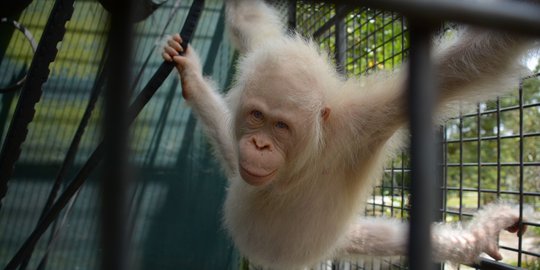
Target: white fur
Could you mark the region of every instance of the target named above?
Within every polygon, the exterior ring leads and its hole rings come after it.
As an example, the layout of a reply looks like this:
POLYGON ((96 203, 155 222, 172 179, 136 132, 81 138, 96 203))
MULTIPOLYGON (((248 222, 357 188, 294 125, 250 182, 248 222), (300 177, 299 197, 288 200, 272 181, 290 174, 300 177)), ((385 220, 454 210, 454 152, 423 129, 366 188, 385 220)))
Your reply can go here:
MULTIPOLYGON (((362 78, 344 79, 336 73, 326 54, 319 52, 315 44, 295 34, 287 35, 275 11, 261 1, 229 0, 227 4, 228 24, 234 39, 243 55, 239 62, 237 79, 226 97, 221 97, 197 71, 185 72, 190 69, 189 61, 180 63, 184 90, 191 94, 190 103, 200 118, 230 180, 225 203, 223 222, 241 253, 249 258, 253 263, 274 269, 296 269, 311 265, 326 258, 365 255, 404 255, 407 238, 407 224, 399 221, 379 218, 366 218, 358 216, 375 180, 380 177, 384 163, 402 143, 403 131, 407 123, 407 106, 404 89, 406 72, 377 74, 362 78), (298 145, 305 145, 285 166, 282 173, 268 185, 260 187, 250 186, 240 176, 238 170, 238 140, 235 129, 238 120, 237 114, 247 89, 268 72, 287 80, 265 81, 276 89, 289 91, 281 98, 297 102, 299 111, 307 112, 312 116, 305 120, 305 132, 298 145), (331 109, 328 119, 323 121, 320 112, 325 108, 331 109)), ((474 29, 468 29, 453 40, 443 42, 435 56, 439 80, 442 84, 438 104, 441 112, 446 105, 494 97, 504 93, 516 83, 517 64, 527 42, 525 38, 474 29)), ((433 231, 434 259, 461 262, 472 262, 482 251, 495 252, 492 244, 498 232, 516 223, 519 217, 516 210, 500 205, 486 209, 465 229, 436 225, 433 231)))
POLYGON ((233 42, 241 52, 248 51, 270 39, 275 38, 279 38, 282 34, 284 30, 284 24, 281 22, 277 11, 268 6, 261 1, 245 0, 227 0, 227 21, 233 42))

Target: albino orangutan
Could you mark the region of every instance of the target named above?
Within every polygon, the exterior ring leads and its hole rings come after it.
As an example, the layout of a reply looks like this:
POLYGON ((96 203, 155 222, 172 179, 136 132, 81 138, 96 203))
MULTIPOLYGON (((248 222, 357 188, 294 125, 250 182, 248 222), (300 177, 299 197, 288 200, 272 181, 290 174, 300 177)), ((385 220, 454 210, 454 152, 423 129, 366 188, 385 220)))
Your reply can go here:
MULTIPOLYGON (((180 35, 174 35, 168 41, 163 53, 164 59, 175 63, 182 80, 183 95, 200 120, 229 179, 224 209, 224 225, 240 252, 255 264, 274 269, 295 269, 313 265, 324 259, 352 257, 364 255, 377 256, 407 255, 408 226, 406 222, 384 218, 360 216, 375 179, 380 177, 385 161, 398 149, 403 136, 399 136, 408 124, 405 87, 406 71, 345 79, 336 72, 336 68, 314 42, 294 33, 287 32, 275 9, 261 1, 247 0, 229 0, 227 4, 227 20, 231 35, 241 55, 234 85, 224 97, 204 78, 196 52, 192 48, 182 49, 180 35)), ((518 83, 519 59, 532 43, 528 39, 510 34, 465 27, 456 38, 442 43, 434 56, 440 89, 437 103, 439 111, 451 104, 484 100, 503 94, 518 83)), ((460 227, 443 224, 434 225, 432 232, 434 260, 472 263, 483 252, 497 260, 501 259, 496 239, 501 229, 522 234, 526 228, 519 226, 519 215, 516 209, 507 205, 497 204, 482 209, 468 226, 460 227)))

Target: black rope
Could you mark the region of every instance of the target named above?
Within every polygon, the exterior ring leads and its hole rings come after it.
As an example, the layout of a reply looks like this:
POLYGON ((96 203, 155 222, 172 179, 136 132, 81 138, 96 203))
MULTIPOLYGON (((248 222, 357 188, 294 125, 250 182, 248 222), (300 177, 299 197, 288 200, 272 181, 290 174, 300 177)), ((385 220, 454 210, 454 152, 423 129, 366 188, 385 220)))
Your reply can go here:
MULTIPOLYGON (((67 171, 72 165, 78 149, 79 144, 101 91, 105 80, 105 75, 108 71, 103 70, 103 64, 97 79, 91 92, 90 99, 84 114, 61 167, 58 172, 57 176, 39 220, 42 220, 44 216, 51 207, 56 199, 65 178, 67 171)), ((37 269, 40 270, 45 269, 47 262, 49 253, 52 245, 57 238, 73 205, 76 198, 79 193, 75 193, 66 209, 63 220, 58 227, 58 216, 54 221, 45 253, 41 259, 37 269)), ((164 37, 166 30, 172 21, 179 9, 181 0, 177 0, 160 35, 160 39, 164 37)), ((148 54, 133 83, 133 89, 137 86, 139 81, 142 77, 143 72, 145 71, 151 57, 155 53, 153 49, 148 54)), ((25 261, 20 265, 19 270, 26 269, 32 254, 31 252, 25 261)), ((175 94, 172 90, 176 88, 177 84, 171 86, 171 94, 175 94)), ((172 100, 172 96, 166 100, 172 100)))
POLYGON ((65 27, 66 22, 70 19, 74 9, 73 4, 74 0, 56 0, 45 27, 34 57, 29 68, 26 81, 21 91, 19 99, 0 153, 0 209, 2 205, 2 201, 6 194, 8 186, 8 182, 12 174, 14 166, 20 155, 21 147, 27 136, 29 123, 33 120, 35 112, 35 105, 40 100, 42 92, 42 86, 46 81, 50 72, 49 67, 50 63, 55 59, 57 52, 57 45, 63 38, 66 30, 65 27))
MULTIPOLYGON (((40 216, 39 223, 55 201, 62 186, 68 169, 72 166, 81 140, 101 91, 105 80, 105 75, 108 71, 104 69, 104 65, 102 65, 98 76, 91 93, 90 98, 82 118, 60 169, 58 170, 56 178, 45 205, 40 216)), ((45 269, 50 248, 64 224, 61 224, 57 229, 58 216, 54 222, 49 240, 47 244, 46 252, 41 259, 37 269, 45 269)), ((166 30, 172 21, 179 9, 181 0, 177 0, 173 7, 165 26, 160 34, 160 38, 163 38, 166 30)), ((133 89, 137 86, 140 79, 149 62, 150 58, 155 52, 152 50, 148 55, 140 69, 133 84, 133 89)), ((32 255, 32 251, 18 269, 22 270, 27 268, 27 265, 32 255)), ((71 199, 71 203, 68 207, 64 215, 64 219, 66 219, 70 208, 73 204, 76 198, 78 193, 75 193, 74 197, 71 199)), ((107 48, 103 51, 106 52, 107 48)))
MULTIPOLYGON (((170 12, 169 17, 161 33, 160 34, 156 43, 159 45, 160 41, 163 39, 168 28, 174 17, 178 11, 180 7, 180 4, 181 0, 177 0, 174 5, 172 11, 170 12)), ((142 78, 142 75, 146 68, 151 58, 155 53, 153 50, 149 52, 139 71, 135 77, 135 79, 133 83, 133 88, 137 87, 140 79, 142 78)))
MULTIPOLYGON (((64 191, 39 223, 18 251, 5 268, 7 270, 15 269, 33 248, 46 230, 72 198, 78 191, 82 185, 97 166, 103 157, 104 151, 103 141, 101 142, 94 151, 75 177, 69 184, 64 191)), ((164 61, 143 89, 138 95, 133 103, 130 107, 128 113, 129 124, 132 123, 174 68, 174 63, 164 61)), ((204 0, 195 0, 192 5, 180 34, 183 39, 182 46, 186 48, 191 39, 199 20, 204 4, 204 0)))
MULTIPOLYGON (((95 83, 91 91, 89 100, 87 106, 66 154, 63 162, 57 173, 56 177, 44 207, 40 215, 38 222, 42 221, 46 213, 49 211, 57 197, 60 190, 64 183, 63 183, 69 168, 73 165, 79 146, 96 104, 105 80, 105 75, 108 72, 106 66, 102 64, 101 69, 100 69, 95 83)), ((24 260, 19 269, 26 269, 28 263, 32 255, 32 251, 30 251, 26 259, 24 260)), ((47 245, 49 248, 56 233, 54 226, 51 232, 51 237, 47 245)), ((47 259, 47 251, 45 255, 42 259, 40 265, 44 265, 47 259)), ((107 55, 102 58, 107 58, 107 55)), ((106 53, 107 49, 104 50, 106 53)))
MULTIPOLYGON (((35 40, 33 36, 29 30, 17 21, 6 18, 0 18, 0 24, 8 24, 12 26, 16 29, 21 32, 30 44, 32 50, 32 54, 36 52, 37 45, 35 40)), ((11 84, 6 86, 0 87, 0 94, 11 92, 15 91, 21 88, 26 80, 26 72, 19 77, 15 82, 11 84)))

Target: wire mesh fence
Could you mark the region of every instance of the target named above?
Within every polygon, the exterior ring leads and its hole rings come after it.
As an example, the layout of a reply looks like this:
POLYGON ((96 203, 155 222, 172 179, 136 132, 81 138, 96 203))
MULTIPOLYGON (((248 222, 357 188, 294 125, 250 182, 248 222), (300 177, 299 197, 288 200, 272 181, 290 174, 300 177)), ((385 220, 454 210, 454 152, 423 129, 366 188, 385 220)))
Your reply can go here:
MULTIPOLYGON (((168 269, 199 265, 201 269, 236 268, 236 255, 219 223, 225 182, 210 153, 193 116, 180 99, 172 98, 179 95, 178 78, 170 78, 140 115, 132 130, 131 160, 138 167, 136 184, 131 193, 130 231, 133 236, 134 256, 141 269, 168 269)), ((501 200, 519 205, 526 217, 528 209, 540 210, 540 67, 535 64, 536 75, 524 78, 513 95, 463 110, 460 116, 447 122, 440 132, 441 169, 440 220, 447 222, 469 219, 476 209, 490 202, 501 200)), ((47 82, 33 122, 0 213, 0 262, 5 265, 35 227, 53 182, 56 177, 94 88, 99 87, 99 74, 104 62, 105 41, 107 32, 107 13, 97 1, 78 0, 47 82)), ((407 23, 400 14, 368 8, 353 8, 323 4, 298 3, 296 7, 296 27, 301 32, 311 36, 329 53, 346 76, 356 76, 381 71, 391 71, 400 67, 407 56, 409 44, 407 23)), ((37 246, 28 268, 35 268, 47 254, 49 269, 99 269, 98 220, 99 192, 96 181, 90 179, 37 246)), ((136 25, 136 34, 133 91, 137 94, 161 62, 157 48, 164 34, 178 32, 192 1, 167 1, 146 20, 136 25)), ((204 74, 211 74, 221 87, 230 83, 234 56, 232 48, 223 35, 223 3, 217 0, 208 2, 193 43, 204 63, 204 74)), ((410 202, 410 159, 403 152, 389 163, 380 184, 373 191, 366 208, 366 215, 409 218, 410 202)), ((0 22, 0 87, 11 85, 25 73, 33 54, 29 41, 9 24, 0 22)), ((532 219, 527 221, 528 233, 516 239, 504 234, 499 238, 506 266, 540 269, 540 221, 532 219)), ((66 174, 69 180, 80 169, 100 140, 101 99, 99 99, 86 129, 73 164, 66 174)), ((37 41, 45 37, 42 33, 55 0, 34 1, 24 12, 12 19, 23 24, 37 41)), ((405 258, 365 259, 354 261, 329 261, 321 263, 315 269, 390 269, 405 268, 405 258)), ((13 91, 0 96, 0 136, 3 141, 20 93, 13 91)), ((287 10, 290 4, 283 1, 280 10, 287 10)))
MULTIPOLYGON (((539 184, 540 170, 538 160, 540 148, 539 125, 540 107, 538 103, 540 96, 540 63, 533 63, 531 67, 536 74, 525 79, 511 95, 492 102, 479 104, 474 108, 463 108, 460 116, 450 120, 440 129, 441 179, 438 205, 440 220, 446 222, 468 220, 477 209, 491 202, 502 201, 518 205, 527 219, 528 209, 540 210, 539 184)), ((403 16, 395 13, 368 8, 357 8, 336 17, 337 6, 299 3, 297 13, 297 29, 307 35, 314 35, 321 48, 336 56, 340 41, 346 44, 345 70, 348 76, 357 76, 379 71, 390 71, 399 68, 406 58, 409 45, 407 24, 403 16), (336 41, 336 20, 345 23, 346 38, 336 41), (334 22, 332 26, 325 25, 329 20, 334 22)), ((387 164, 382 180, 374 189, 366 207, 366 215, 397 217, 408 220, 410 207, 410 161, 406 150, 387 164)), ((503 233, 499 241, 504 258, 503 263, 510 267, 521 267, 529 269, 538 269, 540 262, 540 224, 533 218, 526 223, 530 230, 520 238, 510 237, 510 233, 503 233)), ((384 259, 365 259, 355 262, 324 262, 317 268, 324 269, 392 269, 405 267, 405 258, 388 258, 384 259)))
MULTIPOLYGON (((138 269, 175 269, 198 265, 203 269, 229 268, 236 267, 235 252, 220 225, 220 212, 225 182, 215 163, 194 117, 181 98, 178 76, 171 75, 140 114, 131 131, 130 159, 137 169, 132 175, 136 185, 129 191, 131 206, 129 220, 133 251, 132 258, 138 269), (207 256, 212 256, 214 260, 206 260, 207 256)), ((29 128, 29 134, 24 144, 0 212, 0 264, 3 268, 10 260, 35 228, 54 181, 66 158, 66 154, 94 90, 104 86, 99 74, 106 59, 104 54, 108 29, 108 14, 98 1, 75 1, 73 17, 69 22, 47 81, 42 88, 43 94, 36 108, 36 115, 29 128)), ((36 269, 47 255, 46 269, 100 269, 101 249, 99 245, 99 209, 100 191, 97 179, 99 168, 83 186, 38 243, 26 269, 36 269)), ((135 34, 132 96, 137 95, 162 62, 159 51, 164 35, 180 31, 192 2, 176 0, 164 2, 151 16, 135 25, 135 34)), ((223 88, 231 79, 233 49, 223 36, 223 1, 206 1, 206 5, 191 45, 198 51, 206 74, 212 74, 218 86, 223 88)), ((27 71, 29 61, 33 56, 31 49, 24 37, 9 25, 0 24, 1 49, 0 64, 0 87, 9 84, 27 71)), ((68 166, 60 193, 72 181, 101 140, 102 99, 98 98, 71 166, 68 166)), ((54 0, 32 2, 21 14, 8 18, 23 25, 29 30, 36 41, 47 38, 42 32, 51 14, 54 0)), ((19 98, 19 90, 0 95, 0 135, 5 141, 6 132, 19 98)))

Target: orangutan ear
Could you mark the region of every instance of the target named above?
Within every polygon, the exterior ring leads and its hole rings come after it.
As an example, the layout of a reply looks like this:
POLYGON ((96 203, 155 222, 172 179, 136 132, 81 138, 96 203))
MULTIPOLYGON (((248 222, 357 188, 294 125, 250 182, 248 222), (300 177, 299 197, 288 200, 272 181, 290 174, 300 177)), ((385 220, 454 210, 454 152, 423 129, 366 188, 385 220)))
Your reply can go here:
POLYGON ((327 121, 330 115, 331 109, 329 107, 325 107, 322 111, 321 109, 321 117, 322 117, 324 121, 327 121))

